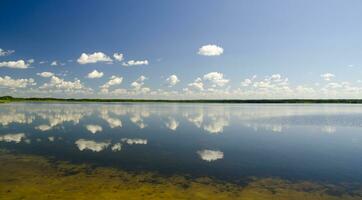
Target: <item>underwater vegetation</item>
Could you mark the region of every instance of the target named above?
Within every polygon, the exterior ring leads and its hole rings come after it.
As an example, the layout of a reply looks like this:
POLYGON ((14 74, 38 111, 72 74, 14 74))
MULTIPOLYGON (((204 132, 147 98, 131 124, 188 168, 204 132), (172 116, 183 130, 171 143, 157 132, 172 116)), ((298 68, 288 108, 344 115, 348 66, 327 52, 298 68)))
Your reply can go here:
POLYGON ((247 184, 241 185, 220 181, 207 177, 193 178, 176 174, 172 176, 165 176, 152 172, 129 172, 117 169, 104 167, 96 167, 86 164, 72 164, 62 161, 55 161, 50 158, 39 156, 20 154, 16 154, 3 150, 0 154, 0 199, 34 199, 38 200, 47 199, 221 199, 251 199, 255 200, 268 199, 276 199, 280 200, 287 199, 299 200, 306 199, 330 200, 345 199, 362 199, 362 189, 360 185, 348 185, 348 190, 342 185, 324 184, 305 181, 293 182, 276 178, 251 178, 247 184))

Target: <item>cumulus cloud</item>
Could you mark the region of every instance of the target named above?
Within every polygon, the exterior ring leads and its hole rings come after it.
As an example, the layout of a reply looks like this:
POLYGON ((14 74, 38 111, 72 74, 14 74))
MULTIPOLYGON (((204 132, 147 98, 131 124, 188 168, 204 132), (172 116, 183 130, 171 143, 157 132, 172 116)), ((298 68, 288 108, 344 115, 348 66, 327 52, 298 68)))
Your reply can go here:
POLYGON ((147 140, 145 139, 140 139, 136 138, 132 139, 126 138, 122 138, 121 141, 126 143, 130 145, 137 144, 147 144, 147 140))
POLYGON ((4 50, 0 48, 0 56, 7 56, 15 52, 14 50, 4 50))
POLYGON ((37 75, 42 77, 47 78, 54 76, 54 73, 50 72, 44 72, 40 73, 37 73, 37 75))
POLYGON ((173 75, 169 76, 166 80, 167 84, 168 82, 169 87, 175 86, 179 81, 180 83, 180 81, 176 75, 173 75))
POLYGON ((96 141, 82 139, 78 139, 75 143, 80 151, 86 150, 90 150, 94 152, 99 152, 107 148, 110 144, 109 142, 94 142, 96 141))
POLYGON ((255 74, 252 78, 248 78, 243 80, 241 83, 241 84, 243 87, 247 87, 251 85, 254 80, 255 78, 256 80, 256 76, 255 74))
POLYGON ((223 54, 224 50, 222 47, 216 45, 210 44, 206 45, 205 45, 199 48, 198 54, 200 55, 207 56, 218 56, 222 54, 223 54))
POLYGON ((206 161, 209 162, 215 161, 221 159, 223 159, 224 155, 223 152, 219 151, 211 150, 204 149, 206 150, 197 151, 197 153, 200 157, 201 159, 206 161))
POLYGON ((24 60, 20 60, 16 61, 6 61, 0 62, 0 68, 3 67, 11 68, 16 69, 26 69, 30 66, 31 62, 26 63, 24 60))
POLYGON ((209 81, 213 84, 212 86, 214 87, 219 86, 221 87, 227 84, 230 81, 227 79, 225 79, 223 74, 218 72, 211 72, 209 73, 204 75, 203 78, 205 80, 209 81))
POLYGON ((112 62, 112 59, 108 56, 102 52, 97 52, 90 54, 82 53, 80 57, 77 60, 78 63, 81 64, 87 64, 101 62, 112 62))
POLYGON ((25 134, 23 133, 18 133, 14 134, 10 134, 0 135, 0 141, 7 142, 13 142, 18 143, 22 141, 24 138, 25 140, 25 134))
POLYGON ((86 125, 86 129, 92 133, 95 134, 98 132, 102 132, 103 128, 101 126, 97 125, 89 124, 90 125, 86 125))
POLYGON ((137 92, 146 93, 150 91, 150 88, 146 87, 142 87, 144 86, 144 81, 148 78, 142 75, 137 79, 137 80, 131 83, 131 87, 137 92))
POLYGON ((88 78, 93 79, 99 78, 103 77, 104 73, 102 72, 100 72, 96 70, 95 70, 91 72, 87 75, 88 78))
POLYGON ((3 77, 0 77, 0 87, 13 89, 20 88, 25 88, 29 86, 36 85, 36 84, 33 78, 27 79, 12 79, 11 77, 7 76, 3 77))
POLYGON ((122 83, 123 79, 123 77, 113 76, 111 76, 108 82, 107 82, 103 85, 101 87, 102 92, 106 92, 105 93, 109 92, 109 88, 112 86, 116 85, 120 85, 122 83))
POLYGON ((319 75, 326 81, 328 81, 332 80, 335 76, 335 75, 330 73, 327 73, 319 75))
POLYGON ((253 95, 259 95, 264 97, 265 95, 273 97, 277 97, 278 95, 282 95, 293 94, 293 90, 289 85, 289 83, 288 78, 284 78, 279 74, 273 74, 270 76, 266 76, 264 79, 260 80, 256 80, 256 76, 255 75, 251 78, 243 80, 241 84, 245 89, 246 90, 242 91, 244 94, 253 95))
POLYGON ((148 60, 130 60, 128 61, 123 63, 122 65, 127 67, 130 66, 134 66, 147 65, 149 64, 148 60))
POLYGON ((50 65, 53 66, 57 66, 58 64, 58 62, 56 61, 52 61, 50 65))
POLYGON ((40 89, 54 89, 64 91, 90 91, 91 89, 85 87, 80 81, 81 80, 70 81, 66 81, 63 79, 56 76, 52 76, 49 83, 46 83, 41 86, 40 89))
POLYGON ((123 61, 124 56, 123 55, 122 53, 114 53, 113 56, 115 60, 119 61, 123 61))
POLYGON ((242 86, 246 87, 251 85, 252 81, 249 79, 244 79, 241 83, 242 86))
POLYGON ((201 78, 198 77, 194 82, 188 84, 189 87, 196 90, 201 91, 205 90, 204 89, 204 85, 201 78))

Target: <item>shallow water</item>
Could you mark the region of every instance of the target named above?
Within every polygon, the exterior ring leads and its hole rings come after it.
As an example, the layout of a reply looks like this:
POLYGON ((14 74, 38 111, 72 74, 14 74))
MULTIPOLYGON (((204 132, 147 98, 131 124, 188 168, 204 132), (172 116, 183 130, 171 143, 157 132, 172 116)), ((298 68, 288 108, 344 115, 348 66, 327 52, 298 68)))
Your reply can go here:
MULTIPOLYGON (((362 105, 303 104, 187 104, 165 103, 98 103, 94 104, 32 103, 0 104, 0 147, 3 151, 0 162, 7 162, 15 172, 11 175, 15 179, 22 174, 14 169, 26 164, 17 161, 27 156, 27 160, 44 159, 48 170, 61 162, 66 162, 70 167, 87 165, 87 169, 110 169, 138 176, 150 172, 155 179, 166 180, 176 176, 189 181, 187 185, 205 177, 209 180, 204 186, 216 183, 215 189, 232 183, 232 190, 221 190, 226 193, 231 191, 235 195, 254 184, 259 183, 257 189, 273 187, 272 195, 276 195, 287 188, 298 192, 303 191, 304 195, 318 191, 319 197, 355 199, 361 199, 362 175, 362 105), (300 189, 300 183, 307 183, 313 185, 312 189, 300 189)), ((0 185, 9 185, 9 178, 0 180, 0 185)), ((1 176, 8 172, 6 166, 0 169, 1 176)), ((35 164, 27 170, 34 171, 39 166, 35 164)), ((71 171, 63 176, 79 176, 71 171)), ((254 195, 262 194, 261 190, 254 190, 254 195)), ((109 177, 108 182, 115 178, 109 177)), ((225 195, 226 199, 233 197, 225 195)), ((191 188, 180 187, 186 190, 191 188)))

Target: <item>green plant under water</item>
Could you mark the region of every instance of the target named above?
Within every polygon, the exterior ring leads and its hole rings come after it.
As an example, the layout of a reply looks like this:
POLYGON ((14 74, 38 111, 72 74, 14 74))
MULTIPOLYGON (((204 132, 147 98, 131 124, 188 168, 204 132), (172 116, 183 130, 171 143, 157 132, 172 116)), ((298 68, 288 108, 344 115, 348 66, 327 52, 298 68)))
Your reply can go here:
POLYGON ((64 162, 53 162, 43 157, 38 156, 13 154, 2 150, 0 154, 0 199, 32 199, 36 200, 49 199, 78 199, 83 200, 95 199, 99 200, 104 199, 181 199, 203 199, 207 200, 218 199, 248 199, 253 200, 276 199, 280 200, 289 199, 297 200, 314 199, 322 200, 361 199, 362 195, 362 188, 356 188, 352 191, 346 192, 343 187, 332 185, 319 184, 305 181, 299 182, 292 182, 280 179, 267 178, 261 179, 254 178, 247 185, 243 186, 211 179, 206 177, 193 179, 177 175, 169 177, 162 176, 156 173, 144 172, 135 173, 123 171, 111 168, 94 167, 87 165, 77 165, 64 162))

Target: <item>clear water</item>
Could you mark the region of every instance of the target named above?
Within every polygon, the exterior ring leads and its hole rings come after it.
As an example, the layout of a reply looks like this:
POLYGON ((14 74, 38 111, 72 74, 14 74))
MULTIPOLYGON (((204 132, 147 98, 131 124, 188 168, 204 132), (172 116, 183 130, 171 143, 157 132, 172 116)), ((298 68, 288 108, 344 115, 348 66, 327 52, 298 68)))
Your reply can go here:
POLYGON ((180 174, 192 177, 208 176, 241 184, 249 177, 278 177, 290 180, 309 180, 334 183, 344 182, 362 184, 362 105, 345 105, 317 104, 313 105, 283 104, 188 104, 166 103, 97 103, 93 104, 75 103, 14 103, 0 105, 0 148, 22 153, 49 156, 55 160, 64 160, 76 163, 89 163, 95 166, 109 166, 132 171, 152 171, 167 175, 180 174))

